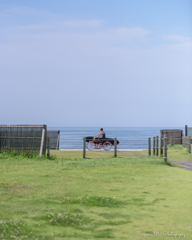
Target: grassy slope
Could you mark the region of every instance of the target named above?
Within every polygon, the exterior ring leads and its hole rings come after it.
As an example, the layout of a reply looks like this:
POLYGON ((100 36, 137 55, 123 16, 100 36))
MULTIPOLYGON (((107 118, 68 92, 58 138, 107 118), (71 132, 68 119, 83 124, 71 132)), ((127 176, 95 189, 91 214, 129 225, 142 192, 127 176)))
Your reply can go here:
POLYGON ((169 145, 168 148, 168 158, 173 159, 177 161, 190 162, 192 162, 192 153, 188 153, 187 149, 185 149, 181 146, 183 145, 172 145, 174 146, 169 145))
POLYGON ((0 235, 1 239, 10 239, 17 234, 24 236, 28 236, 28 239, 107 239, 112 237, 115 239, 144 239, 144 234, 150 234, 157 239, 170 239, 170 235, 162 236, 165 231, 177 233, 184 233, 186 239, 192 239, 192 221, 191 217, 192 207, 191 203, 192 195, 192 172, 176 167, 172 167, 164 164, 161 158, 131 156, 118 158, 78 159, 71 160, 63 159, 56 160, 15 158, 0 156, 0 201, 1 205, 0 218, 0 235), (160 236, 156 236, 154 232, 159 232, 160 236))

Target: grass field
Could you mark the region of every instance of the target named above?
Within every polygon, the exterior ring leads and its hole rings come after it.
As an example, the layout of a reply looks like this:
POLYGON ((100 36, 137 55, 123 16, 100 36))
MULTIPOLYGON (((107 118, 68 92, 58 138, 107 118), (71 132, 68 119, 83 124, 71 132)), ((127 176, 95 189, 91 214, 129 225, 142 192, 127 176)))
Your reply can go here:
POLYGON ((168 148, 168 158, 173 159, 177 161, 190 162, 192 162, 192 153, 188 153, 188 151, 181 146, 183 145, 172 145, 174 146, 169 145, 168 148))
MULTIPOLYGON (((192 162, 192 153, 188 153, 188 151, 181 146, 183 145, 168 145, 168 158, 178 161, 188 162, 192 162)), ((68 159, 66 160, 70 159, 74 160, 75 159, 82 159, 83 155, 82 151, 64 151, 52 150, 51 153, 51 155, 57 156, 58 159, 64 159, 62 160, 68 159)), ((147 157, 148 155, 148 150, 143 150, 145 151, 133 151, 117 152, 117 156, 120 157, 147 157)), ((114 154, 113 152, 96 152, 86 151, 86 158, 90 159, 103 158, 113 158, 114 154)), ((152 150, 151 153, 152 155, 152 150)))
MULTIPOLYGON (((5 154, 0 154, 0 239, 106 239, 183 239, 192 239, 192 206, 191 202, 192 196, 192 172, 179 167, 170 162, 166 165, 160 157, 147 157, 147 152, 130 152, 115 158, 110 154, 106 155, 93 153, 86 159, 82 159, 82 152, 71 152, 53 151, 50 153, 58 156, 52 160, 44 158, 27 158, 20 156, 13 156, 5 154)), ((177 156, 178 160, 183 157, 190 160, 191 154, 181 153, 177 146, 170 147, 167 153, 177 156)))

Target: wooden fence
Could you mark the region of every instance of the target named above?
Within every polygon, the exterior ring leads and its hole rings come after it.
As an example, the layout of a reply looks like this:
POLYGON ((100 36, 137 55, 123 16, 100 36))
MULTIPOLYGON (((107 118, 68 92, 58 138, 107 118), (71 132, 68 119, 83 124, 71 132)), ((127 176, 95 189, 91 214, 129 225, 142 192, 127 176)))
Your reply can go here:
MULTIPOLYGON (((163 157, 165 162, 167 162, 167 136, 165 135, 166 136, 162 136, 161 135, 160 140, 158 136, 154 137, 153 138, 153 147, 152 152, 153 150, 153 156, 159 156, 163 157)), ((151 138, 148 138, 148 156, 151 156, 151 138)))
POLYGON ((185 136, 190 136, 191 140, 190 138, 191 145, 192 143, 192 127, 187 127, 189 126, 185 125, 185 136))
MULTIPOLYGON (((50 144, 49 142, 50 146, 50 149, 57 149, 58 151, 59 147, 60 133, 60 131, 58 130, 48 130, 47 133, 47 142, 49 137, 50 139, 50 144)), ((47 143, 48 145, 48 142, 47 143)))
POLYGON ((183 130, 177 129, 173 129, 169 130, 160 130, 160 133, 162 137, 165 135, 167 136, 167 144, 182 144, 183 130))
POLYGON ((182 146, 187 149, 188 152, 191 153, 191 136, 185 136, 184 138, 183 136, 182 146))
POLYGON ((13 150, 18 152, 19 151, 38 151, 40 152, 40 156, 44 155, 46 152, 47 127, 46 125, 9 125, 11 126, 4 125, 0 125, 0 151, 7 151, 13 150))

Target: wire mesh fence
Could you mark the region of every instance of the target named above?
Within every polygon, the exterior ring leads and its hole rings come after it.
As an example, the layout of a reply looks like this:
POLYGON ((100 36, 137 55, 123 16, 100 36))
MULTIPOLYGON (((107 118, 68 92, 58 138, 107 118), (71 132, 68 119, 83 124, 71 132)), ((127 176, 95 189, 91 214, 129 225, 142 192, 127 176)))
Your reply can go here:
POLYGON ((59 142, 60 147, 59 145, 60 150, 67 150, 65 151, 70 150, 72 151, 77 150, 83 150, 83 139, 76 139, 70 138, 72 139, 68 138, 70 139, 60 139, 60 144, 59 142))
MULTIPOLYGON (((128 156, 147 156, 148 143, 148 139, 131 139, 127 140, 123 139, 125 140, 119 140, 119 144, 117 146, 117 156, 127 157, 128 156)), ((61 154, 63 158, 82 158, 83 156, 83 143, 84 145, 83 139, 67 138, 69 139, 61 138, 60 141, 60 149, 62 153, 58 153, 58 151, 56 154, 61 156, 61 154)), ((94 145, 94 147, 91 151, 89 147, 88 148, 89 141, 85 143, 86 158, 108 158, 114 157, 114 143, 110 148, 110 149, 104 147, 103 144, 98 143, 94 145)))
POLYGON ((125 150, 125 149, 132 150, 147 150, 148 146, 148 140, 146 139, 123 139, 125 140, 120 140, 120 142, 118 146, 118 149, 125 150))
MULTIPOLYGON (((131 139, 127 140, 123 139, 125 140, 119 140, 119 144, 117 146, 117 150, 121 151, 130 150, 147 150, 148 148, 148 139, 131 139)), ((78 150, 83 150, 83 139, 60 139, 60 150, 65 150, 65 151, 69 150, 73 151, 78 150)), ((101 147, 97 146, 96 145, 93 151, 98 151, 98 150, 102 151, 106 151, 101 147)), ((113 145, 112 148, 108 151, 113 151, 114 147, 113 145)), ((86 146, 87 148, 87 144, 86 142, 86 146)))

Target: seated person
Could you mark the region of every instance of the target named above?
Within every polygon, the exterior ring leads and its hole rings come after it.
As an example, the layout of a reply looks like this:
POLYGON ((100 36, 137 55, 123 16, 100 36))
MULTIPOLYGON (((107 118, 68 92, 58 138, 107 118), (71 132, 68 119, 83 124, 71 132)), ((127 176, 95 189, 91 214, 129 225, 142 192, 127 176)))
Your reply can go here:
POLYGON ((100 131, 101 131, 100 134, 97 135, 93 138, 99 138, 101 135, 101 138, 106 138, 105 131, 104 133, 103 128, 101 128, 100 131))

